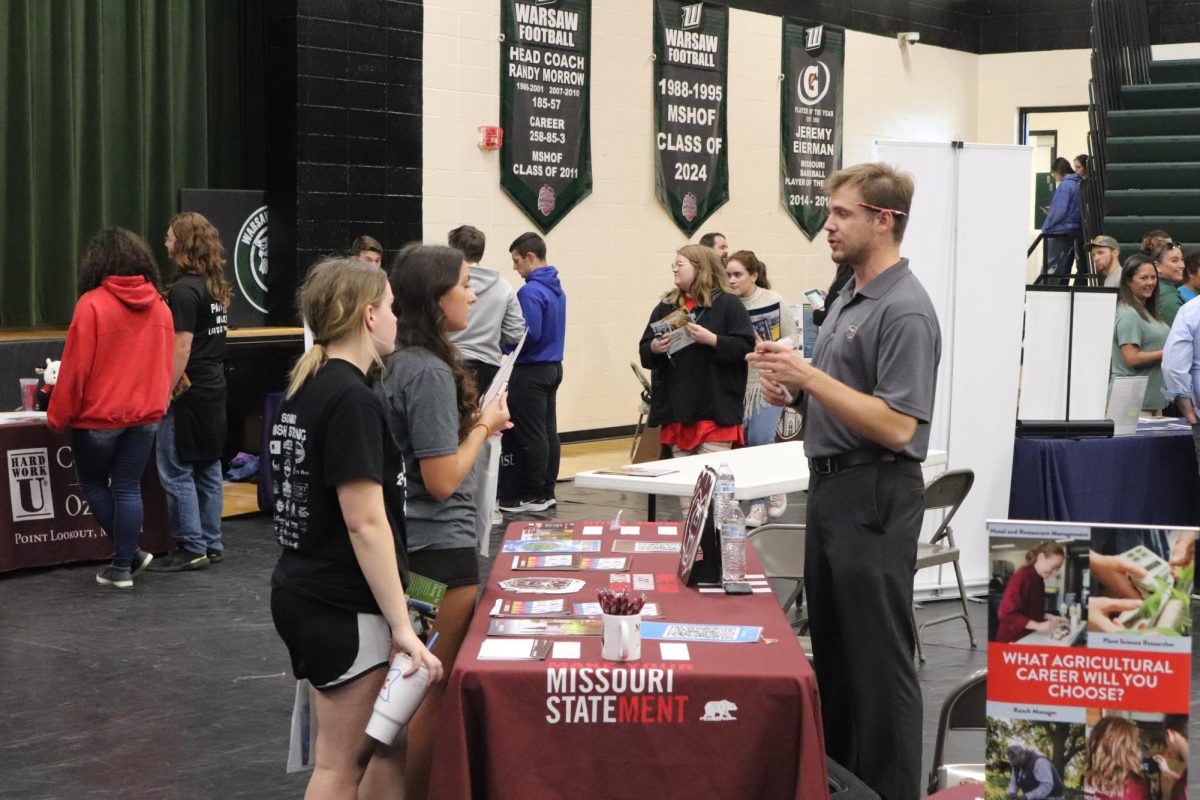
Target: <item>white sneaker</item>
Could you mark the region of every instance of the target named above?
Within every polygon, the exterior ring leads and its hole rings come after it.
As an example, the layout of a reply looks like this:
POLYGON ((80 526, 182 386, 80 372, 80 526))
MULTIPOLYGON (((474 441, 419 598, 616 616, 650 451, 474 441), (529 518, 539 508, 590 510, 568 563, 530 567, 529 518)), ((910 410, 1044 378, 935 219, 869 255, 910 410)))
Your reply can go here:
POLYGON ((768 514, 771 519, 776 519, 782 516, 787 507, 787 498, 785 494, 772 495, 769 499, 769 505, 768 514))
POLYGON ((492 525, 494 526, 503 524, 503 515, 499 508, 495 507, 492 511, 491 518, 492 525))
POLYGON ((756 528, 766 523, 768 514, 766 504, 762 503, 754 503, 745 518, 746 528, 756 528))

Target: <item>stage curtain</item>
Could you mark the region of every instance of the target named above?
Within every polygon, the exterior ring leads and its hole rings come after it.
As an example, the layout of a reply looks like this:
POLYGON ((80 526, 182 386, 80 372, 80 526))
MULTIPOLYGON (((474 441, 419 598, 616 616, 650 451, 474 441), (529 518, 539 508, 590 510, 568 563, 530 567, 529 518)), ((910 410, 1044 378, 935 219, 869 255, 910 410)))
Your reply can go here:
POLYGON ((229 125, 231 108, 245 108, 245 98, 217 99, 217 113, 210 113, 209 75, 215 71, 223 83, 242 52, 236 34, 213 33, 213 25, 236 28, 242 15, 215 11, 216 2, 201 0, 5 0, 0 3, 0 149, 4 176, 0 188, 0 327, 64 324, 69 321, 77 296, 78 264, 88 237, 102 227, 126 227, 147 239, 165 276, 169 272, 163 242, 166 225, 175 208, 177 188, 240 184, 244 147, 212 146, 211 117, 229 125), (211 163, 214 150, 221 163, 211 163))

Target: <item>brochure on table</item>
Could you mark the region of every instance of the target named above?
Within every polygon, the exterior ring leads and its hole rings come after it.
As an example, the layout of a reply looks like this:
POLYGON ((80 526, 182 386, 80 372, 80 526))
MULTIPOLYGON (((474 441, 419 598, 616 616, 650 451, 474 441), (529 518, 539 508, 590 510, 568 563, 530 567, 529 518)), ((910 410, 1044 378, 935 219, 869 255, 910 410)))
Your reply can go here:
POLYGON ((1012 776, 1010 759, 1019 759, 1027 770, 1040 760, 1072 797, 1098 793, 1094 784, 1105 765, 1089 762, 1089 753, 1134 749, 1120 756, 1142 766, 1127 777, 1145 797, 1169 797, 1186 765, 1186 721, 1191 690, 1191 594, 1193 590, 1196 528, 1015 521, 988 521, 991 571, 988 660, 987 785, 1002 795, 1012 776), (1045 609, 1031 615, 1030 595, 1045 597, 1045 609))

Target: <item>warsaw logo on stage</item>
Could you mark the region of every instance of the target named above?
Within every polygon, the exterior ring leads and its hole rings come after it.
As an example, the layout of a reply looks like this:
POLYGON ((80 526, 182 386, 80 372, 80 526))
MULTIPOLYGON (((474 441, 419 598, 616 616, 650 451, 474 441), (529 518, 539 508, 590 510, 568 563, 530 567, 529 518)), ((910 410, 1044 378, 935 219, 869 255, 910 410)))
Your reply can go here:
POLYGON ((268 237, 268 221, 267 206, 264 205, 251 213, 243 223, 238 233, 233 256, 234 260, 234 271, 241 295, 252 307, 262 313, 267 313, 268 237))

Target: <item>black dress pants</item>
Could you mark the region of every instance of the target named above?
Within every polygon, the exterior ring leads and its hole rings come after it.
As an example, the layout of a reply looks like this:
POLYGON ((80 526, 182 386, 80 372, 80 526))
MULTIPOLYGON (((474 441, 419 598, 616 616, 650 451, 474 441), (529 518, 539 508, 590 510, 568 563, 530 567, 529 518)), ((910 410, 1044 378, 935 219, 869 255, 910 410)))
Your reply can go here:
POLYGON ((499 370, 498 366, 475 360, 467 360, 463 363, 471 373, 475 382, 479 398, 481 399, 499 370))
POLYGON ((913 659, 915 642, 911 618, 915 559, 923 512, 923 482, 920 464, 911 460, 849 467, 831 476, 812 476, 808 495, 805 578, 815 667, 821 699, 827 755, 850 770, 886 800, 918 800, 921 786, 922 700, 913 659))
POLYGON ((556 397, 563 375, 562 362, 541 362, 514 365, 508 388, 508 403, 514 427, 503 434, 501 468, 499 485, 501 498, 506 501, 554 498, 560 458, 560 443, 557 430, 556 397))

